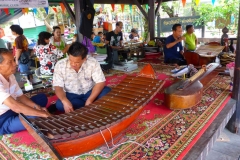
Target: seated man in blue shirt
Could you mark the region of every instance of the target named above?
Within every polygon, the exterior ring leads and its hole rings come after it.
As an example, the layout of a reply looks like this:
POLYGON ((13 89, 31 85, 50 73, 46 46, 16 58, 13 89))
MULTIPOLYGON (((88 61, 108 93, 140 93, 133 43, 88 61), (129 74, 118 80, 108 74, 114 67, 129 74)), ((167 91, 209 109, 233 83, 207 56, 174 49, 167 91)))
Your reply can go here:
MULTIPOLYGON (((103 32, 98 32, 98 35, 94 37, 93 42, 95 43, 99 43, 103 42, 102 36, 103 38, 103 32)), ((95 52, 97 48, 95 45, 94 48, 95 46, 95 52)))
POLYGON ((167 37, 165 44, 166 44, 164 48, 164 62, 167 63, 175 64, 176 68, 173 72, 177 71, 181 65, 186 65, 187 63, 183 56, 184 50, 183 52, 182 40, 185 40, 185 37, 182 36, 182 28, 181 24, 174 24, 172 28, 173 34, 167 37))
POLYGON ((102 36, 103 38, 103 32, 98 32, 98 35, 94 37, 93 42, 98 43, 99 43, 103 42, 102 36))

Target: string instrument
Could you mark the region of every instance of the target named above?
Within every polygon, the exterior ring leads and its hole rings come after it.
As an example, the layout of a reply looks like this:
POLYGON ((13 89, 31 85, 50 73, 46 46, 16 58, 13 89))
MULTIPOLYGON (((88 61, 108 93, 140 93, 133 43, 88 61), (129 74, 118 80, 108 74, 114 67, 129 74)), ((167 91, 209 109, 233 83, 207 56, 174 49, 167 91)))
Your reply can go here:
POLYGON ((178 82, 165 89, 164 94, 164 101, 165 105, 171 109, 175 110, 186 109, 192 107, 198 103, 202 98, 203 86, 200 80, 206 76, 216 68, 219 64, 215 63, 210 63, 209 65, 205 65, 194 75, 190 78, 185 80, 178 81, 178 82))
POLYGON ((149 66, 144 67, 138 76, 128 76, 119 84, 115 87, 106 95, 87 106, 85 106, 72 112, 53 116, 46 118, 41 118, 29 119, 24 115, 20 113, 20 120, 28 131, 47 152, 49 152, 53 159, 61 159, 66 157, 75 156, 87 152, 103 145, 111 140, 130 125, 138 116, 142 112, 144 107, 156 93, 160 90, 164 83, 164 81, 157 80, 154 72, 149 72, 154 70, 149 66))

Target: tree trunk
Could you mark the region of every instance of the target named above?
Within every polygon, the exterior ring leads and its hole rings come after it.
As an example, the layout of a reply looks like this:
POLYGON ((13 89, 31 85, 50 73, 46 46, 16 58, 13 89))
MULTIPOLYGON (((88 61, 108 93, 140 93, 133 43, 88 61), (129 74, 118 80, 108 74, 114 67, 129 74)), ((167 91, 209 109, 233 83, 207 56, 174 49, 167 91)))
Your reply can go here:
POLYGON ((171 9, 166 3, 162 3, 162 8, 163 12, 166 12, 170 18, 173 17, 174 17, 174 8, 172 5, 171 9))

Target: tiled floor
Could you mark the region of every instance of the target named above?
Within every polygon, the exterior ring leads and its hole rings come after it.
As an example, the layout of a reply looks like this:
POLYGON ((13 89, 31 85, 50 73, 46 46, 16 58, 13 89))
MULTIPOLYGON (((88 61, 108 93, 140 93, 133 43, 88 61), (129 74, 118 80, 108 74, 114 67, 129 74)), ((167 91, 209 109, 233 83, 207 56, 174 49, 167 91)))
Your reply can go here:
POLYGON ((208 155, 206 158, 206 160, 240 160, 240 135, 234 134, 225 128, 217 140, 214 144, 213 147, 208 154, 208 155))

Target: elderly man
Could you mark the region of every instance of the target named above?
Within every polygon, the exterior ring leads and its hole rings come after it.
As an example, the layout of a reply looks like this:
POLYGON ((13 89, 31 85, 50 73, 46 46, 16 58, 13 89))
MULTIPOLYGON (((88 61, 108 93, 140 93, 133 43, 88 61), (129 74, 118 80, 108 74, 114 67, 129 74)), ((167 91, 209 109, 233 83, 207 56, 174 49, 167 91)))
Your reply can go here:
POLYGON ((0 48, 0 135, 14 133, 19 131, 26 130, 25 129, 21 122, 20 122, 18 114, 22 113, 28 116, 32 116, 47 117, 51 115, 46 111, 46 109, 39 107, 41 106, 45 106, 47 103, 47 99, 46 95, 42 94, 35 96, 30 99, 24 95, 17 82, 13 74, 15 73, 16 69, 16 64, 12 53, 10 53, 8 49, 0 48))
POLYGON ((164 53, 164 62, 167 63, 175 64, 176 68, 171 72, 174 72, 178 70, 180 65, 186 65, 187 63, 183 56, 184 51, 183 48, 182 44, 182 40, 185 40, 185 37, 182 36, 182 28, 181 24, 174 24, 172 28, 173 34, 167 37, 167 38, 165 42, 164 53))
POLYGON ((55 92, 59 100, 57 100, 56 105, 57 109, 64 112, 70 112, 83 106, 91 104, 96 99, 100 98, 106 94, 111 90, 110 88, 105 86, 105 78, 99 63, 93 57, 87 56, 88 52, 87 48, 82 44, 78 42, 74 42, 70 47, 68 51, 69 57, 58 61, 55 67, 53 78, 53 85, 55 89, 55 92))

